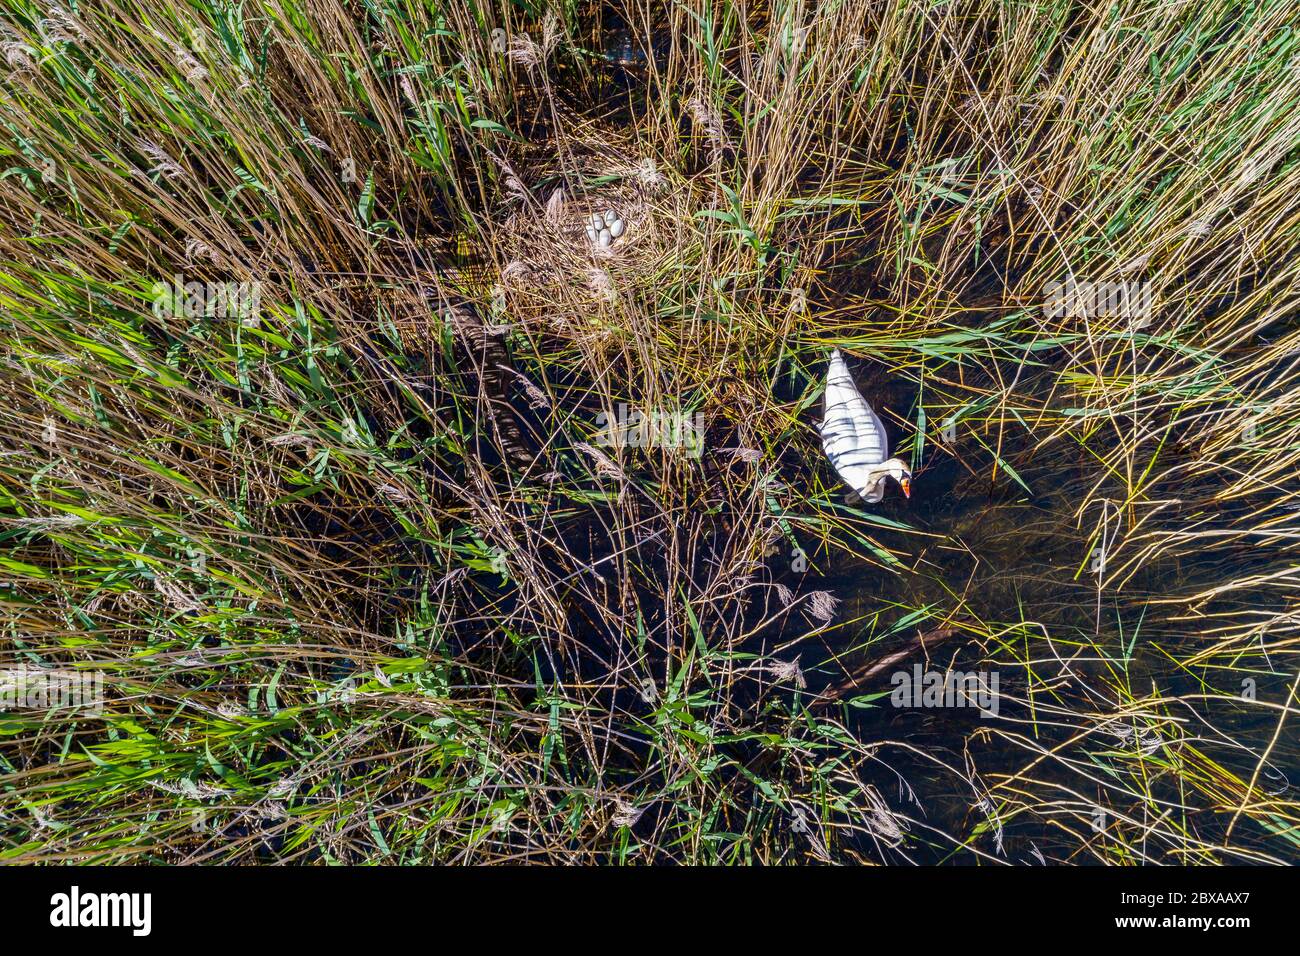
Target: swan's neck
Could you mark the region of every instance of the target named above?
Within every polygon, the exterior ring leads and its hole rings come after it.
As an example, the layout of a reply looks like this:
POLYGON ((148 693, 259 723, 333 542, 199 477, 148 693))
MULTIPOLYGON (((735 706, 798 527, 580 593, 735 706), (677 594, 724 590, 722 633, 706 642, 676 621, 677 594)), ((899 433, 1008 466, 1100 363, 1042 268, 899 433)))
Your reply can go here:
POLYGON ((865 502, 874 503, 882 500, 885 494, 885 482, 891 476, 899 481, 907 472, 907 468, 901 460, 894 458, 868 469, 864 486, 859 493, 865 502))
POLYGON ((892 458, 882 463, 871 467, 868 472, 868 479, 871 484, 876 484, 891 476, 898 478, 907 473, 906 465, 899 458, 892 458))

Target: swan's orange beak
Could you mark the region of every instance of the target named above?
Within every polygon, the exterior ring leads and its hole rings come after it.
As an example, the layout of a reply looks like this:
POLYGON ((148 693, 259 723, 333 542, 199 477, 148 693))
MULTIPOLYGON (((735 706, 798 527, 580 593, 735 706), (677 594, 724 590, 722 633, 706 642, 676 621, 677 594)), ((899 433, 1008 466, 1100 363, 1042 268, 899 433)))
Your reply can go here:
POLYGON ((908 478, 903 478, 900 482, 900 484, 905 496, 910 499, 910 494, 911 480, 908 478))

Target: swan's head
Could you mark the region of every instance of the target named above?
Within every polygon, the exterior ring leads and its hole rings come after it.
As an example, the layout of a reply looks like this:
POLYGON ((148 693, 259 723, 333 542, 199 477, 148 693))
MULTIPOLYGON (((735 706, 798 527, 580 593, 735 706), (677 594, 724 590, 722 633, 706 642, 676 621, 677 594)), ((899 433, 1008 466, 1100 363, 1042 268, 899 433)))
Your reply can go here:
POLYGON ((912 473, 906 464, 898 458, 892 458, 881 464, 881 470, 886 475, 895 479, 899 484, 905 496, 910 498, 910 492, 912 473))

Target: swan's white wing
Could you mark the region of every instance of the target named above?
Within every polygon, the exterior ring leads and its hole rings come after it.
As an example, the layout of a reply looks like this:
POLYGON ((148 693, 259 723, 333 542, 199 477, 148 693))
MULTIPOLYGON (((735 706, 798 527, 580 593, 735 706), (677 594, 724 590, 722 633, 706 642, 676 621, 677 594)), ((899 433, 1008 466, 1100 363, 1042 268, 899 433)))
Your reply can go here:
POLYGON ((821 429, 824 451, 835 469, 851 487, 860 492, 864 491, 869 470, 888 459, 887 436, 883 424, 859 392, 850 375, 841 353, 836 349, 831 358, 825 395, 825 411, 821 429))

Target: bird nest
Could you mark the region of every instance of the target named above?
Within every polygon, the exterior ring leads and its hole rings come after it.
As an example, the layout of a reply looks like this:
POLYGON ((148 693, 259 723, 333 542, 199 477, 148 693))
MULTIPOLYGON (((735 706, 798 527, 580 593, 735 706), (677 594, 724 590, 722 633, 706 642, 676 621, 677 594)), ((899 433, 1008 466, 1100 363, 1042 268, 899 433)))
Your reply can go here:
POLYGON ((493 238, 501 270, 494 303, 510 314, 511 321, 548 331, 580 331, 597 321, 601 312, 634 300, 689 255, 694 235, 691 184, 607 133, 592 132, 584 138, 566 141, 562 153, 521 172, 505 167, 505 182, 510 193, 509 208, 493 238))

